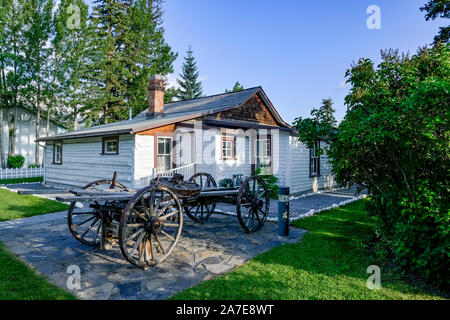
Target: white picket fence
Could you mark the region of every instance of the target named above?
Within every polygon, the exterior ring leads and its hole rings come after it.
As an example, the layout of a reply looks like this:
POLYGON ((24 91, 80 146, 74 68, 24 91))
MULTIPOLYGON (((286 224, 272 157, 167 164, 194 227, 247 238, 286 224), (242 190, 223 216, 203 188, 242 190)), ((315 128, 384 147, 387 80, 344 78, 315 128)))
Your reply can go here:
POLYGON ((196 173, 196 164, 190 164, 188 165, 187 165, 168 170, 159 172, 158 173, 156 169, 155 168, 152 175, 141 178, 138 180, 134 181, 134 186, 135 188, 139 188, 144 187, 150 184, 151 180, 157 177, 171 177, 175 174, 181 174, 183 175, 185 180, 189 179, 192 176, 196 173))
POLYGON ((38 167, 36 168, 28 168, 6 169, 0 169, 0 180, 7 179, 29 178, 30 177, 43 177, 44 175, 44 167, 38 167))

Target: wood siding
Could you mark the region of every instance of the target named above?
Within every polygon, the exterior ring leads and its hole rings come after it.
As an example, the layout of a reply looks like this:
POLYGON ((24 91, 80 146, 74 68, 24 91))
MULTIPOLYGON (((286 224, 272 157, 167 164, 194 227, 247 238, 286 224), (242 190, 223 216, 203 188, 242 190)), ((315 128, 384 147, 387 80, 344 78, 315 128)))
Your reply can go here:
POLYGON ((239 108, 233 109, 228 111, 220 112, 216 114, 206 117, 208 118, 218 120, 234 120, 255 122, 257 123, 274 126, 279 126, 264 103, 258 95, 255 95, 247 101, 244 105, 239 108))
POLYGON ((103 179, 111 179, 115 170, 118 172, 118 181, 128 186, 132 183, 134 171, 134 151, 135 149, 134 136, 130 135, 121 135, 119 138, 119 145, 120 153, 117 155, 102 155, 102 138, 67 139, 63 141, 63 156, 61 165, 52 164, 53 147, 52 143, 48 143, 45 149, 45 182, 49 184, 64 185, 83 186, 92 181, 103 179))
MULTIPOLYGON (((323 189, 331 188, 335 186, 334 178, 331 172, 331 165, 328 160, 326 152, 320 156, 320 176, 309 178, 309 148, 304 144, 298 141, 297 136, 289 136, 289 162, 287 174, 287 183, 290 187, 291 194, 296 193, 300 193, 313 191, 317 191, 323 189)), ((325 146, 322 142, 321 147, 325 146)))

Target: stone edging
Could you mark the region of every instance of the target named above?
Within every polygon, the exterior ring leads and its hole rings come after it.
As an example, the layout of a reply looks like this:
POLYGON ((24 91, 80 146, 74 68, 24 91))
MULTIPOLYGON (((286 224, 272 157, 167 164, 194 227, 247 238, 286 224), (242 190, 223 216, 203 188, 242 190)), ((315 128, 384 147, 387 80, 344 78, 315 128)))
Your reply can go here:
MULTIPOLYGON (((311 209, 308 213, 302 214, 296 217, 289 218, 289 222, 291 222, 305 218, 316 214, 325 211, 329 210, 346 205, 347 204, 354 202, 367 197, 367 195, 365 194, 354 198, 343 201, 333 205, 315 210, 311 209)), ((220 210, 215 210, 215 212, 227 215, 231 215, 236 216, 237 214, 233 212, 228 212, 220 210)), ((278 222, 278 217, 267 217, 266 221, 273 222, 278 222)), ((291 200, 293 200, 292 197, 291 200)))

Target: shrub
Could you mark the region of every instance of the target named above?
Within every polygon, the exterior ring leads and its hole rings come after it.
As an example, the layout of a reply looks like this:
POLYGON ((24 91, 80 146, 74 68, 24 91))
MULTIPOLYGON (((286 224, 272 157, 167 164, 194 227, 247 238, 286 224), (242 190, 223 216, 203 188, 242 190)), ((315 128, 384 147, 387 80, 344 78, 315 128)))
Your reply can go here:
POLYGON ((11 168, 22 168, 24 164, 25 160, 25 158, 21 155, 15 155, 13 156, 9 156, 7 161, 8 163, 8 167, 11 168))
POLYGON ((28 168, 38 168, 41 166, 38 164, 28 164, 28 168))
POLYGON ((412 271, 425 279, 443 286, 449 286, 450 255, 449 196, 450 149, 449 145, 450 135, 450 46, 437 44, 434 48, 421 48, 416 55, 409 57, 394 51, 383 52, 382 61, 376 70, 371 60, 362 59, 347 71, 348 82, 353 86, 345 100, 349 110, 339 126, 337 138, 331 145, 328 153, 338 182, 342 184, 356 184, 366 188, 371 196, 369 211, 377 220, 376 231, 378 242, 376 247, 380 256, 393 258, 394 263, 406 270, 412 271))
POLYGON ((278 182, 278 178, 277 178, 273 175, 264 173, 264 168, 262 171, 262 168, 257 168, 259 169, 255 170, 255 175, 261 177, 266 184, 269 190, 269 195, 271 199, 278 199, 279 187, 276 183, 278 182))

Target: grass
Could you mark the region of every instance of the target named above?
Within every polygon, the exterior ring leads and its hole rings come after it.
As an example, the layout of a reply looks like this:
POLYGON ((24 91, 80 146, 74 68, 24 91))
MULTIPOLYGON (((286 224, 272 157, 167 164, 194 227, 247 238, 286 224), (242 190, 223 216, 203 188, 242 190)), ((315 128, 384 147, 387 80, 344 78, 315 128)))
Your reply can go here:
POLYGON ((43 182, 43 177, 28 177, 30 178, 26 178, 8 179, 0 179, 0 185, 24 183, 41 182, 43 182))
POLYGON ((42 214, 67 210, 68 209, 68 205, 54 201, 29 195, 19 195, 16 193, 4 189, 0 189, 0 221, 29 217, 42 214))
MULTIPOLYGON (((22 262, 4 247, 0 241, 0 268, 1 272, 0 281, 0 300, 38 300, 75 299, 75 297, 69 293, 48 282, 45 277, 41 276, 22 262)), ((18 218, 22 218, 52 212, 67 210, 68 206, 54 201, 27 195, 18 195, 17 193, 2 189, 0 189, 0 221, 18 218)))
POLYGON ((381 290, 369 290, 366 285, 367 278, 372 274, 365 273, 368 266, 379 264, 376 258, 366 246, 367 241, 373 233, 373 221, 366 213, 364 207, 365 199, 340 208, 337 208, 321 214, 296 221, 294 226, 309 230, 300 243, 282 245, 258 256, 228 274, 209 280, 175 295, 170 299, 253 299, 257 300, 272 299, 294 300, 301 299, 436 299, 443 298, 420 287, 408 284, 403 277, 392 269, 381 268, 381 290))
POLYGON ((11 253, 5 249, 0 242, 0 268, 1 272, 0 283, 0 300, 48 300, 75 299, 75 297, 69 293, 48 282, 45 277, 39 275, 19 260, 11 253))

